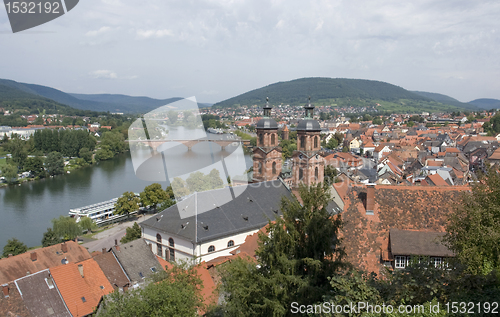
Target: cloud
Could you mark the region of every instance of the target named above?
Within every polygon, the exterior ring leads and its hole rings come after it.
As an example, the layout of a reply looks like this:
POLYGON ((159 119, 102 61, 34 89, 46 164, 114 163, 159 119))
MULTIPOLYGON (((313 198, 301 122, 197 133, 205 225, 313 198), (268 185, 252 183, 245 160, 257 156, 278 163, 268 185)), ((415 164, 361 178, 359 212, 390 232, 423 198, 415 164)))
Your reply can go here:
POLYGON ((100 29, 92 31, 88 31, 85 35, 86 36, 93 37, 98 35, 101 34, 108 32, 112 28, 105 26, 104 26, 100 28, 100 29))
POLYGON ((173 32, 171 30, 165 29, 161 29, 155 30, 153 29, 145 30, 140 29, 136 31, 136 35, 140 38, 144 38, 145 39, 153 37, 157 38, 161 38, 167 36, 173 36, 173 32))
POLYGON ((110 70, 96 70, 89 73, 92 76, 97 79, 118 79, 118 77, 116 73, 110 70))

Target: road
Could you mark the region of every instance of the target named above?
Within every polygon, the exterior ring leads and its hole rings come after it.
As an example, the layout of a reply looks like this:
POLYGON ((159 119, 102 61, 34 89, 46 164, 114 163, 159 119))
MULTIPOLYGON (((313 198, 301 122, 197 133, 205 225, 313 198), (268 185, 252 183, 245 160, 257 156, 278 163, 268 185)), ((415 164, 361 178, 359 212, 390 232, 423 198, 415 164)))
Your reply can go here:
POLYGON ((87 248, 90 253, 97 251, 102 251, 103 248, 110 249, 115 243, 115 238, 120 245, 120 240, 126 233, 126 228, 133 226, 134 222, 141 222, 153 216, 153 214, 149 214, 138 217, 131 217, 131 220, 114 225, 113 227, 97 234, 93 237, 98 240, 88 242, 81 245, 86 248, 87 248))

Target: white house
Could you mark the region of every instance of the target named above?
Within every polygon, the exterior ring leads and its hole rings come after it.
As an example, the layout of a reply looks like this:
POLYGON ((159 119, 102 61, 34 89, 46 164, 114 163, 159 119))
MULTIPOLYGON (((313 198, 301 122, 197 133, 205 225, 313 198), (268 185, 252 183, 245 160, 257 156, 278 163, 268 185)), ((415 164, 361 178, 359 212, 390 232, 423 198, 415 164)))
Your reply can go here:
POLYGON ((279 208, 281 197, 291 197, 291 193, 280 180, 250 184, 245 187, 237 186, 232 188, 235 192, 242 191, 237 197, 225 204, 219 203, 227 200, 227 188, 208 191, 194 194, 140 224, 142 228, 142 235, 146 242, 150 244, 154 253, 169 261, 180 261, 197 262, 208 261, 221 256, 229 256, 231 251, 243 244, 247 236, 253 234, 265 226, 269 220, 281 216, 279 208), (197 214, 201 210, 205 210, 204 212, 197 214))

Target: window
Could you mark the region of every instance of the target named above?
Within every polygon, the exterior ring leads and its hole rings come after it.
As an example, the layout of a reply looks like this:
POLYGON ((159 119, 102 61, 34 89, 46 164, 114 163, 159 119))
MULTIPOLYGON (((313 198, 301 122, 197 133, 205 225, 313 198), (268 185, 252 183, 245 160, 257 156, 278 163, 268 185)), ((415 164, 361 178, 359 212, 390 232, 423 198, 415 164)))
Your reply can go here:
POLYGON ((157 255, 161 257, 163 256, 162 249, 162 245, 159 243, 157 243, 157 255))
POLYGON ((169 261, 174 262, 175 260, 175 250, 173 248, 169 248, 169 261))
POLYGON ((271 137, 271 145, 275 145, 275 134, 272 134, 271 137))
POLYGON ((431 258, 431 260, 435 267, 437 267, 441 266, 442 262, 442 258, 440 257, 433 257, 435 258, 431 258))
POLYGON ((263 163, 261 162, 257 163, 259 164, 259 174, 262 175, 263 173, 263 163))
POLYGON ((301 168, 299 168, 299 180, 302 180, 303 178, 303 169, 301 168))
POLYGON ((169 246, 173 248, 175 247, 173 238, 169 238, 169 246))
POLYGON ((300 141, 300 148, 303 149, 305 148, 305 136, 301 136, 300 141))
POLYGON ((152 267, 150 268, 153 273, 156 273, 157 271, 155 267, 152 267))
POLYGON ((318 146, 318 136, 314 137, 314 148, 317 148, 318 146))
POLYGON ((227 243, 227 247, 230 247, 234 246, 234 242, 235 241, 231 240, 227 243))
POLYGON ((273 162, 272 165, 272 173, 273 175, 276 174, 276 162, 273 162))
POLYGON ((210 247, 209 245, 208 252, 214 252, 215 250, 215 248, 212 244, 210 247))
POLYGON ((405 268, 407 263, 407 259, 406 256, 395 256, 395 268, 405 268))
POLYGON ((264 136, 262 132, 260 135, 259 133, 259 146, 263 146, 264 140, 264 136))
POLYGON ((315 176, 316 180, 317 180, 319 176, 319 171, 317 166, 315 169, 315 176))
POLYGON ((157 232, 156 238, 158 243, 161 243, 162 242, 162 238, 160 234, 158 233, 157 232))

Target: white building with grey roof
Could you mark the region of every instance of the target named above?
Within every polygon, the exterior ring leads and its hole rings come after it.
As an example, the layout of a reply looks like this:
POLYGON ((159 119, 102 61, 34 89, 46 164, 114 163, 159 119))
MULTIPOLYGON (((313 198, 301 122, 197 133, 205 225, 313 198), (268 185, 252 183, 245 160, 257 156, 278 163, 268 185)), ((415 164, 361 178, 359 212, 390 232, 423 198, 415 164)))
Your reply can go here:
POLYGON ((291 193, 281 180, 270 181, 251 184, 247 186, 236 186, 232 188, 235 192, 242 190, 235 198, 224 204, 219 202, 229 201, 224 196, 228 191, 223 189, 219 189, 193 194, 175 205, 141 223, 143 238, 151 247, 154 253, 169 261, 177 261, 182 260, 190 262, 194 260, 197 262, 208 261, 221 256, 229 256, 231 251, 237 248, 244 243, 246 237, 255 233, 266 225, 269 221, 281 216, 280 205, 281 197, 291 198, 291 193))

